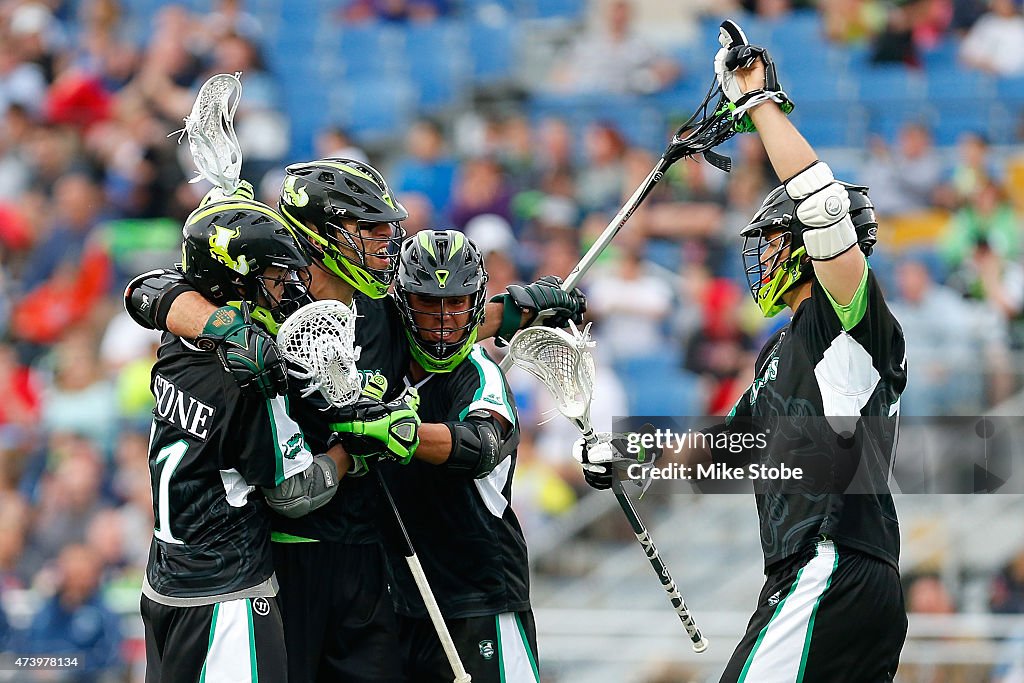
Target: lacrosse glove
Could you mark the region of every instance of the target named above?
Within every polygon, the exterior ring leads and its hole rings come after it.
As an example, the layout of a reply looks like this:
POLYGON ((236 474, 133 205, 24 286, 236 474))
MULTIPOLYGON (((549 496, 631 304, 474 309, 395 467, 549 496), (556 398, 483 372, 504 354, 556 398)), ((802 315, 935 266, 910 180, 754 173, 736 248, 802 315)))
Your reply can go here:
POLYGON ((723 92, 733 107, 732 115, 737 132, 754 132, 756 129, 747 111, 767 101, 772 101, 779 105, 784 113, 788 114, 794 109, 794 104, 783 90, 778 80, 776 66, 765 48, 751 45, 739 45, 729 48, 723 47, 717 53, 714 62, 715 73, 723 92), (763 87, 744 93, 735 78, 735 70, 748 68, 759 58, 765 66, 765 82, 763 87))
POLYGON ((252 184, 247 181, 241 180, 237 189, 233 193, 227 194, 221 187, 214 187, 206 193, 200 202, 199 209, 213 203, 228 200, 254 200, 255 193, 252 184))
POLYGON ((332 416, 333 422, 329 425, 356 464, 352 472, 357 476, 367 468, 368 462, 377 457, 384 457, 406 464, 411 460, 419 443, 418 431, 421 421, 416 412, 419 406, 419 395, 411 388, 399 398, 386 404, 371 398, 362 398, 352 405, 337 410, 332 416))
POLYGON ((585 480, 593 489, 606 490, 612 487, 614 479, 614 469, 617 463, 639 464, 645 467, 650 467, 661 454, 659 449, 645 449, 638 439, 639 435, 653 430, 653 425, 645 424, 638 433, 617 433, 601 432, 597 434, 598 443, 589 445, 583 437, 574 443, 572 455, 581 464, 585 480))
POLYGON ((562 279, 553 275, 547 275, 528 285, 511 284, 507 289, 507 293, 495 296, 489 301, 503 303, 502 323, 496 337, 502 342, 508 343, 518 330, 531 324, 541 315, 546 316, 542 324, 552 327, 565 328, 571 320, 574 324, 581 324, 587 307, 586 297, 580 289, 576 288, 569 293, 561 289, 562 279), (521 318, 524 312, 529 314, 525 324, 521 318))
POLYGON ((253 391, 267 399, 286 394, 288 385, 286 366, 271 335, 255 324, 247 320, 245 314, 232 307, 226 306, 218 309, 208 319, 200 336, 195 339, 196 346, 205 351, 214 351, 225 370, 231 374, 242 390, 253 391))

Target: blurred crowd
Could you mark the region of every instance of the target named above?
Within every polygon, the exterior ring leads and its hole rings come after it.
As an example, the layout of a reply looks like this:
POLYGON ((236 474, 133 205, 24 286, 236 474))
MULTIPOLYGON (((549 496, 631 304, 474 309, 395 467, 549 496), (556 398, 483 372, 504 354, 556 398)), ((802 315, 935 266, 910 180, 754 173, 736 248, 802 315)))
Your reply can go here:
MULTIPOLYGON (((145 42, 137 42, 124 30, 132 3, 115 0, 0 0, 0 396, 0 649, 85 653, 88 664, 73 680, 96 680, 140 661, 139 638, 117 615, 134 614, 152 525, 147 448, 150 417, 149 370, 160 337, 136 327, 121 310, 120 293, 130 275, 174 261, 183 220, 207 188, 195 183, 188 149, 173 137, 200 86, 211 74, 243 72, 244 92, 235 124, 245 153, 244 173, 267 203, 276 204, 283 164, 291 162, 279 84, 260 51, 261 20, 237 0, 218 0, 205 15, 171 3, 155 7, 145 42)), ((937 149, 927 127, 911 121, 893 140, 877 139, 856 152, 849 179, 869 185, 881 218, 880 245, 873 264, 905 329, 912 370, 904 410, 919 415, 975 414, 1020 389, 1019 356, 1024 340, 1024 272, 1020 215, 1024 166, 1009 150, 991 148, 982 134, 965 135, 955 149, 937 149)), ((757 139, 748 135, 731 144, 734 171, 727 175, 698 160, 677 163, 586 279, 599 365, 593 418, 599 430, 624 414, 723 415, 746 386, 758 344, 784 320, 762 321, 750 299, 739 256, 738 234, 776 180, 757 139)), ((534 120, 510 107, 458 127, 451 119, 423 117, 400 135, 401 145, 373 150, 338 126, 313 131, 315 155, 367 158, 380 167, 411 214, 405 228, 454 227, 464 230, 485 252, 492 294, 545 273, 566 274, 656 162, 656 154, 632 145, 613 123, 594 121, 579 129, 557 117, 534 120)), ((1003 74, 1024 71, 1024 21, 1014 0, 829 0, 820 4, 829 37, 838 42, 870 42, 880 55, 913 63, 915 51, 939 34, 957 33, 966 65, 1003 74)), ((591 91, 627 87, 637 92, 656 92, 698 65, 680 64, 645 40, 642 19, 658 12, 658 1, 604 2, 591 26, 552 63, 550 87, 591 91)), ((537 428, 552 406, 539 386, 513 376, 525 431, 517 469, 516 507, 529 535, 572 508, 585 489, 568 455, 573 429, 557 418, 537 428)), ((338 21, 426 22, 465 9, 457 0, 355 0, 339 4, 338 21)), ((995 580, 992 610, 1024 612, 1024 564, 1018 558, 995 580)), ((733 6, 781 22, 796 2, 760 0, 733 6)))

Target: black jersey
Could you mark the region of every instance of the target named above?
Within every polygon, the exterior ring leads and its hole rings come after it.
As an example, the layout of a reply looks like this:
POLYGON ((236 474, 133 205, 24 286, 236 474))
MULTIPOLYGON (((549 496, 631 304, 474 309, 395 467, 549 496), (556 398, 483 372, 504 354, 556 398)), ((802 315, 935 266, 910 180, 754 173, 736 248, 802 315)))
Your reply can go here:
MULTIPOLYGON (((414 459, 405 466, 393 465, 382 469, 400 511, 443 615, 447 618, 464 618, 530 610, 527 550, 522 530, 511 506, 511 492, 516 456, 513 448, 508 453, 486 477, 475 479, 451 472, 446 468, 414 459)), ((431 374, 418 387, 421 401, 419 413, 424 423, 439 423, 463 420, 470 413, 482 409, 503 416, 514 429, 508 438, 518 440, 518 425, 512 395, 499 366, 477 345, 463 362, 450 373, 431 374)), ((400 550, 386 543, 396 612, 405 616, 424 618, 428 615, 400 550)))
POLYGON ((312 456, 299 427, 288 415, 285 397, 267 400, 241 391, 213 354, 198 350, 172 335, 165 333, 152 372, 151 386, 156 402, 149 454, 155 527, 143 590, 152 601, 173 606, 192 606, 245 597, 272 597, 276 592, 270 547, 270 511, 256 487, 273 487, 312 464, 312 456))
MULTIPOLYGON (((385 401, 395 398, 405 389, 403 378, 411 360, 399 315, 390 298, 375 300, 357 292, 353 301, 358 317, 355 329, 355 342, 361 349, 357 366, 362 375, 363 393, 385 401)), ((318 540, 356 544, 376 543, 380 541, 375 519, 378 493, 375 477, 343 477, 334 498, 322 507, 301 518, 291 519, 275 514, 273 520, 274 539, 278 541, 318 540)), ((306 399, 291 402, 291 415, 302 425, 315 452, 324 452, 329 434, 328 421, 321 410, 327 406, 320 394, 316 393, 306 399)))
POLYGON ((895 449, 898 424, 899 397, 907 382, 903 331, 885 304, 874 274, 868 269, 850 306, 836 305, 815 279, 810 297, 801 303, 790 322, 767 342, 757 361, 755 378, 728 418, 731 425, 744 423, 743 417, 751 418, 752 428, 766 435, 767 446, 755 455, 762 465, 800 467, 808 476, 797 486, 777 480, 761 480, 755 487, 766 568, 812 546, 821 535, 897 565, 899 553, 899 531, 895 509, 887 485, 895 449))

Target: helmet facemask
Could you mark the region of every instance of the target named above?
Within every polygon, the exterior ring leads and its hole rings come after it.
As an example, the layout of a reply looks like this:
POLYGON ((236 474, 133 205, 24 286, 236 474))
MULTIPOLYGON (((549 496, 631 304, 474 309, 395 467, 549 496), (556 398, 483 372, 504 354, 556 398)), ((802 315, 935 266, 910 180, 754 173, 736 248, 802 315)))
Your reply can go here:
POLYGON ((401 244, 407 233, 398 222, 385 223, 366 221, 355 221, 355 230, 346 227, 341 210, 330 207, 327 212, 337 218, 327 218, 321 231, 324 242, 325 266, 334 273, 351 284, 358 290, 374 298, 382 297, 394 281, 397 273, 401 244), (389 226, 389 234, 381 237, 374 236, 383 224, 389 226), (371 266, 368 259, 374 257, 385 262, 383 268, 371 266))
POLYGON ((479 326, 483 319, 485 307, 485 288, 475 294, 447 297, 436 297, 416 294, 404 291, 400 293, 399 304, 406 323, 406 329, 416 360, 427 370, 433 372, 445 372, 455 368, 468 354, 476 340, 479 326))
POLYGON ((787 229, 768 233, 763 230, 747 232, 744 236, 743 260, 749 288, 752 295, 765 317, 772 317, 785 308, 781 297, 798 283, 803 281, 811 271, 805 249, 802 245, 792 252, 793 234, 787 229))
POLYGON ((283 321, 290 315, 303 305, 311 301, 309 290, 311 275, 308 267, 286 269, 282 275, 274 276, 263 273, 256 277, 257 287, 259 298, 259 307, 265 308, 274 320, 279 323, 283 321), (274 294, 274 290, 281 292, 280 296, 274 294))

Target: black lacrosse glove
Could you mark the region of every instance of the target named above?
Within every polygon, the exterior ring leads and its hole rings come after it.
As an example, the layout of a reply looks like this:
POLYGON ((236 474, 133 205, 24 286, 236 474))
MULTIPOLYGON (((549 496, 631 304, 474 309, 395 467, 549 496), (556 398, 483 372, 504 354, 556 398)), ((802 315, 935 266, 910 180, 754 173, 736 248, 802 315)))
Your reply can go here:
POLYGON ((371 460, 377 457, 391 458, 405 465, 411 460, 419 443, 418 430, 421 422, 417 412, 419 405, 419 396, 414 389, 409 389, 399 398, 386 404, 371 398, 362 398, 352 405, 335 410, 330 415, 330 428, 338 437, 347 452, 364 467, 371 460))
POLYGON ((582 324, 587 305, 586 297, 580 289, 576 288, 569 292, 561 289, 562 279, 553 275, 546 275, 528 285, 513 284, 508 286, 507 293, 495 296, 489 301, 502 303, 504 307, 501 325, 496 337, 507 344, 518 330, 531 324, 540 316, 544 316, 543 324, 550 327, 565 328, 571 320, 574 324, 582 324), (522 319, 523 312, 528 314, 526 321, 522 319))
POLYGON ((754 132, 756 129, 747 111, 769 100, 777 103, 784 113, 788 114, 794 109, 794 104, 783 90, 777 76, 777 71, 774 62, 766 49, 759 46, 743 44, 727 48, 723 47, 715 57, 715 72, 723 91, 733 107, 732 115, 737 132, 754 132), (765 82, 762 88, 743 93, 735 80, 734 73, 737 69, 748 69, 756 60, 761 60, 765 70, 765 82))
POLYGON ((603 432, 597 434, 598 444, 590 444, 582 438, 575 442, 573 448, 573 457, 581 464, 585 480, 590 487, 600 490, 606 490, 612 487, 614 480, 614 469, 617 463, 624 463, 624 467, 634 464, 650 467, 661 454, 660 448, 645 448, 640 441, 640 435, 654 432, 654 427, 649 423, 642 426, 638 432, 630 433, 613 433, 603 432))
POLYGON ((274 338, 262 328, 252 322, 246 314, 228 305, 216 310, 207 321, 201 335, 194 341, 201 350, 215 352, 225 370, 231 374, 241 389, 254 392, 267 399, 286 394, 288 385, 286 365, 278 350, 274 338))

